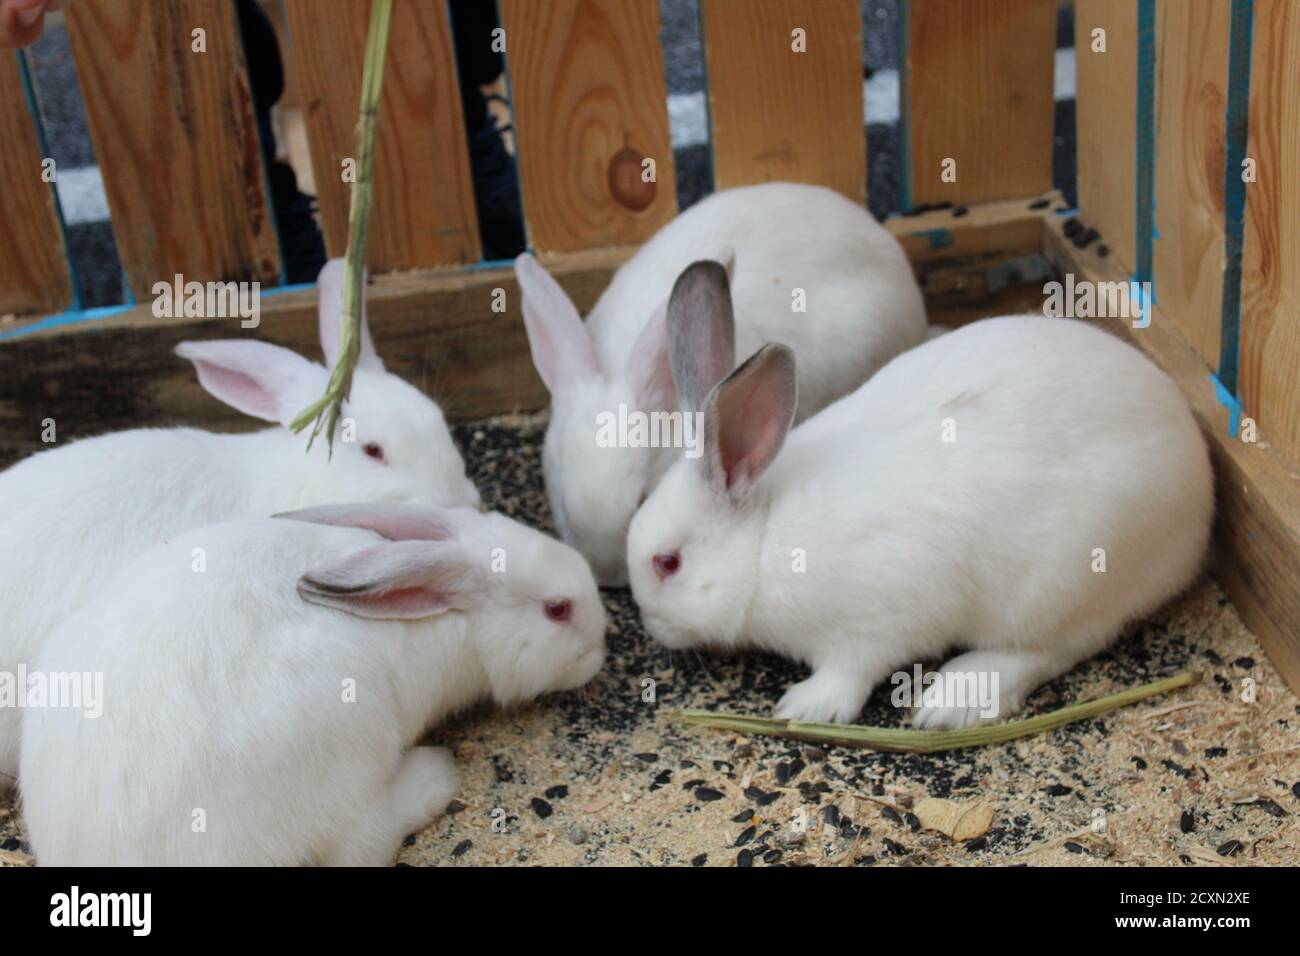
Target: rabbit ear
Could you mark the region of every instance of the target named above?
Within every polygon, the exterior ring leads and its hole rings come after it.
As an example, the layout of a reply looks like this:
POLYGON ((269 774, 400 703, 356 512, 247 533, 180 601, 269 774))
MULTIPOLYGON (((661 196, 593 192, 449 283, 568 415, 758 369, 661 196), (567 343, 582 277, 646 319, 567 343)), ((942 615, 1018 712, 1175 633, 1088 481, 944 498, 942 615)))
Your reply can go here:
POLYGON ((733 499, 741 496, 746 488, 761 476, 780 451, 795 416, 797 393, 793 353, 784 345, 773 343, 763 347, 716 387, 707 399, 704 412, 705 460, 711 486, 729 492, 733 499))
POLYGON ((446 540, 455 538, 453 516, 443 509, 396 503, 359 503, 318 506, 277 514, 272 517, 328 525, 367 528, 392 541, 415 540, 446 540))
MULTIPOLYGON (((320 339, 327 367, 333 368, 338 359, 345 270, 345 259, 335 258, 328 261, 318 275, 319 304, 318 309, 320 339)), ((360 346, 357 367, 383 372, 384 367, 376 351, 369 331, 366 313, 366 289, 367 271, 362 271, 360 346)))
POLYGON ((515 259, 515 272, 522 294, 523 316, 535 367, 552 395, 577 383, 600 375, 600 366, 592 343, 577 309, 553 277, 527 252, 515 259))
POLYGON ((288 424, 317 391, 323 390, 327 376, 323 368, 288 349, 265 342, 249 340, 186 341, 176 345, 176 354, 192 362, 197 370, 200 385, 212 396, 243 413, 268 421, 288 424))
POLYGON ((667 307, 667 337, 672 375, 682 407, 689 411, 701 410, 711 389, 732 371, 735 362, 734 323, 728 276, 725 266, 714 260, 701 260, 690 265, 680 274, 673 287, 667 307))
POLYGON ((456 609, 472 607, 482 591, 481 574, 462 547, 448 542, 416 541, 384 542, 365 549, 336 563, 308 570, 298 582, 297 591, 308 603, 334 608, 360 617, 376 619, 417 619, 456 609))
POLYGON ((625 372, 627 380, 632 383, 640 407, 649 410, 661 409, 674 410, 678 404, 669 355, 667 331, 667 302, 665 301, 653 312, 639 334, 628 359, 625 372))

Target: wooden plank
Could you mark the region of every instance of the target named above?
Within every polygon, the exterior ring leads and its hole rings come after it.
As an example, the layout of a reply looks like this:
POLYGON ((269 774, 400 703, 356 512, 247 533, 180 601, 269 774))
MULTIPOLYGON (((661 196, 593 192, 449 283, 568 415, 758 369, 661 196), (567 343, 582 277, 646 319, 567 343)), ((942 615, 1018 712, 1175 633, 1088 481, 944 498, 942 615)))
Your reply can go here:
POLYGON ((702 0, 701 21, 707 68, 715 185, 720 189, 778 180, 798 181, 827 186, 856 201, 866 201, 866 143, 863 112, 861 7, 857 0, 702 0))
POLYGON ((946 202, 967 203, 1042 193, 1051 188, 1054 105, 1053 86, 1056 10, 1054 0, 908 0, 902 12, 906 37, 902 75, 902 104, 908 153, 904 199, 912 207, 946 202), (948 160, 955 160, 955 181, 942 181, 948 160))
POLYGON ((657 0, 501 0, 500 11, 506 33, 522 195, 531 244, 538 252, 559 252, 643 242, 676 214, 676 184, 668 118, 657 0), (656 182, 643 182, 643 162, 654 160, 656 182))
POLYGON ((1256 0, 1247 156, 1256 161, 1257 182, 1246 184, 1246 212, 1243 256, 1240 389, 1247 415, 1256 417, 1262 437, 1273 444, 1293 463, 1300 463, 1300 182, 1296 181, 1300 163, 1300 5, 1276 0, 1256 0))
MULTIPOLYGON (((314 356, 318 354, 315 291, 306 290, 264 296, 261 327, 254 333, 243 333, 227 319, 157 319, 147 305, 98 321, 38 329, 36 320, 17 321, 14 328, 31 332, 0 341, 0 466, 39 447, 41 419, 55 416, 62 436, 75 437, 123 428, 187 423, 226 431, 257 427, 256 423, 220 405, 199 390, 190 366, 171 354, 176 343, 184 339, 252 334, 314 356)), ((512 269, 395 273, 374 277, 368 291, 368 312, 377 346, 390 369, 423 389, 434 388, 450 418, 464 420, 547 405, 547 393, 533 370, 512 269), (505 291, 506 312, 491 311, 497 288, 505 291)), ((1052 192, 1039 199, 990 204, 956 217, 949 211, 894 218, 887 225, 907 250, 920 279, 932 320, 953 326, 980 316, 1041 308, 1041 282, 997 286, 988 280, 993 266, 1042 251, 1042 217, 1051 216, 1060 196, 1052 192)), ((634 246, 547 255, 546 265, 583 312, 590 308, 634 246)))
MULTIPOLYGON (((1265 442, 1248 443, 1228 435, 1228 410, 1219 403, 1215 387, 1201 357, 1177 329, 1158 298, 1149 328, 1133 329, 1128 321, 1101 320, 1097 323, 1141 347, 1175 380, 1186 396, 1208 440, 1217 479, 1213 569, 1248 627, 1260 640, 1280 674, 1292 689, 1300 694, 1300 472, 1265 442)), ((1062 223, 1048 219, 1044 242, 1046 254, 1062 272, 1073 272, 1079 280, 1098 282, 1128 281, 1128 272, 1112 257, 1098 258, 1094 247, 1079 250, 1063 236, 1062 223)), ((1261 38, 1257 20, 1256 43, 1261 38)))
POLYGON ((167 3, 121 0, 111 3, 78 3, 67 8, 66 20, 95 149, 105 183, 119 253, 133 294, 139 299, 152 298, 151 285, 180 273, 188 281, 231 280, 277 282, 280 270, 278 247, 271 217, 253 107, 233 5, 221 0, 177 0, 167 3), (205 30, 206 52, 193 51, 191 30, 205 30))
MULTIPOLYGON (((40 447, 41 420, 51 416, 58 422, 61 441, 123 428, 185 424, 220 430, 243 430, 266 426, 223 406, 200 390, 191 365, 173 354, 174 345, 185 339, 251 336, 280 344, 319 360, 317 294, 311 289, 264 296, 259 329, 246 333, 228 318, 155 318, 148 303, 99 321, 59 326, 0 341, 0 467, 40 447)), ((545 408, 549 396, 534 370, 519 307, 521 299, 511 268, 443 273, 407 273, 376 276, 368 289, 367 312, 377 349, 390 370, 437 397, 450 419, 466 420, 514 410, 545 408), (505 291, 506 312, 492 311, 497 288, 505 291)), ((581 310, 592 307, 614 271, 635 249, 618 248, 548 259, 548 267, 581 310)))
MULTIPOLYGON (((375 194, 366 259, 373 272, 479 262, 481 253, 467 143, 446 4, 399 0, 393 10, 375 157, 375 194)), ((330 16, 322 16, 320 4, 309 0, 287 0, 292 50, 312 158, 323 230, 331 257, 346 253, 350 184, 343 179, 343 162, 356 159, 356 129, 370 0, 342 0, 331 5, 330 16)))
POLYGON ((1230 0, 1203 0, 1197 3, 1158 3, 1156 27, 1155 237, 1153 243, 1153 275, 1157 300, 1203 359, 1207 369, 1216 368, 1219 360, 1224 250, 1224 120, 1226 105, 1230 0))
POLYGON ((1076 120, 1078 204, 1081 218, 1102 235, 1114 256, 1131 274, 1135 267, 1135 150, 1137 75, 1137 4, 1131 0, 1075 0, 1076 120), (1093 37, 1096 30, 1104 31, 1105 50, 1093 49, 1104 37, 1093 37))
POLYGON ((42 159, 33 118, 30 112, 19 69, 18 54, 0 50, 0 182, 0 221, 6 225, 0 231, 0 315, 62 311, 72 302, 73 293, 66 252, 54 202, 53 185, 43 179, 42 159))
POLYGON ((951 209, 934 210, 918 214, 891 218, 884 225, 899 241, 909 258, 926 303, 928 321, 951 328, 986 317, 1043 310, 1043 277, 1037 270, 1042 246, 1043 220, 1064 206, 1060 193, 1053 191, 1038 197, 994 202, 971 207, 960 217, 951 209))

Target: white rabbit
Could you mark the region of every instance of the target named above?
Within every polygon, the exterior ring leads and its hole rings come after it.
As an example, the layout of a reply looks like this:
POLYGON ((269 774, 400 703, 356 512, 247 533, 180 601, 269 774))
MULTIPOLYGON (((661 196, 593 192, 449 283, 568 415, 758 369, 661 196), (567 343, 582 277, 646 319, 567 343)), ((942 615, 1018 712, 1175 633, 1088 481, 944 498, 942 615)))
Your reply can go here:
MULTIPOLYGON (((791 687, 776 707, 778 717, 851 723, 876 685, 904 665, 938 656, 954 646, 970 649, 944 664, 941 673, 997 676, 997 714, 1008 716, 1035 687, 1105 647, 1126 623, 1157 608, 1193 581, 1205 558, 1213 508, 1212 476, 1204 440, 1178 386, 1138 351, 1099 329, 1075 321, 1025 316, 989 319, 955 330, 898 357, 855 392, 790 431, 796 397, 793 357, 783 345, 766 346, 706 395, 704 456, 676 463, 635 516, 629 534, 630 583, 648 633, 667 646, 759 647, 797 659, 812 668, 812 677, 791 687)), ((913 719, 920 728, 957 728, 993 714, 928 697, 913 719)), ((716 266, 704 262, 688 270, 674 292, 669 328, 712 317, 682 315, 677 306, 693 283, 723 283, 716 266)))
POLYGON ((635 510, 674 458, 671 448, 597 446, 597 415, 618 413, 620 406, 649 414, 678 408, 666 351, 663 313, 671 284, 690 262, 709 257, 726 262, 732 275, 731 291, 740 319, 735 331, 735 351, 715 371, 719 380, 733 368, 736 356, 747 356, 767 342, 780 341, 792 347, 806 380, 797 415, 802 419, 854 389, 895 355, 925 340, 925 308, 909 263, 897 241, 860 205, 824 187, 787 183, 771 183, 715 193, 671 221, 619 268, 584 323, 561 288, 530 255, 521 256, 515 263, 534 362, 553 399, 543 455, 544 474, 553 516, 561 535, 588 558, 601 585, 626 584, 626 531, 635 510), (794 310, 801 289, 807 312, 794 310))
POLYGON ((68 706, 32 709, 24 717, 21 785, 26 823, 36 858, 42 865, 390 864, 404 836, 429 824, 458 790, 449 751, 415 744, 431 725, 483 698, 511 706, 548 691, 577 688, 595 676, 604 660, 605 613, 590 569, 571 547, 498 514, 387 504, 323 506, 274 518, 250 519, 191 530, 142 553, 51 635, 36 663, 44 674, 103 674, 99 716, 68 706), (205 554, 206 570, 194 571, 196 548, 205 554))
MULTIPOLYGON (((479 500, 438 406, 414 387, 385 371, 365 331, 345 417, 355 422, 355 443, 336 439, 330 461, 323 435, 306 452, 307 438, 282 427, 242 434, 220 434, 189 428, 131 430, 68 443, 31 456, 0 474, 0 545, 0 672, 14 673, 20 664, 32 661, 45 635, 96 592, 111 573, 151 544, 195 526, 337 501, 412 500, 447 506, 474 506, 479 500)), ((324 392, 329 370, 287 349, 251 339, 184 342, 176 352, 194 363, 201 384, 214 397, 253 417, 286 424, 324 392)), ((320 274, 320 330, 323 349, 331 367, 336 357, 343 263, 333 259, 320 274)), ((11 785, 18 766, 20 708, 0 706, 0 793, 11 785)))

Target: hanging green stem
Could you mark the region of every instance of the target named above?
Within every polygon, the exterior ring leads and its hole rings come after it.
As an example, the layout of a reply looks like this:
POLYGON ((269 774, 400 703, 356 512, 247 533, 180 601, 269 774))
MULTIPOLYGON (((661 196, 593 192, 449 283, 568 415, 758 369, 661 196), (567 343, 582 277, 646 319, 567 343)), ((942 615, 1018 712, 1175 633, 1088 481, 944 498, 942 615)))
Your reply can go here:
POLYGON ((793 721, 693 710, 674 710, 669 713, 691 725, 757 735, 768 735, 891 752, 930 753, 1003 742, 1030 736, 1120 708, 1144 699, 1197 683, 1201 676, 1193 671, 1180 674, 1099 699, 1077 704, 1021 721, 956 730, 932 731, 793 721))
POLYGON ((359 122, 357 128, 357 162, 350 200, 348 242, 345 258, 339 354, 323 396, 299 414, 289 425, 296 434, 314 420, 314 424, 307 449, 324 427, 331 454, 333 438, 343 402, 348 396, 360 348, 360 327, 363 273, 370 215, 373 201, 373 162, 387 46, 392 10, 392 0, 374 0, 371 9, 364 59, 359 122))

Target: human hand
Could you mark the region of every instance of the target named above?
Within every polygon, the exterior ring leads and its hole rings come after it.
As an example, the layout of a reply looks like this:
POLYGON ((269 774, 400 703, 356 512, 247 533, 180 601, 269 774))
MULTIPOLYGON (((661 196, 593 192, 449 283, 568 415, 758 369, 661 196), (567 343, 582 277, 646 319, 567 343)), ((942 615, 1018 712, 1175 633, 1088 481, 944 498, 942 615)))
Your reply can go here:
POLYGON ((21 48, 34 43, 43 33, 45 14, 60 9, 63 5, 63 0, 0 0, 0 48, 21 48))

